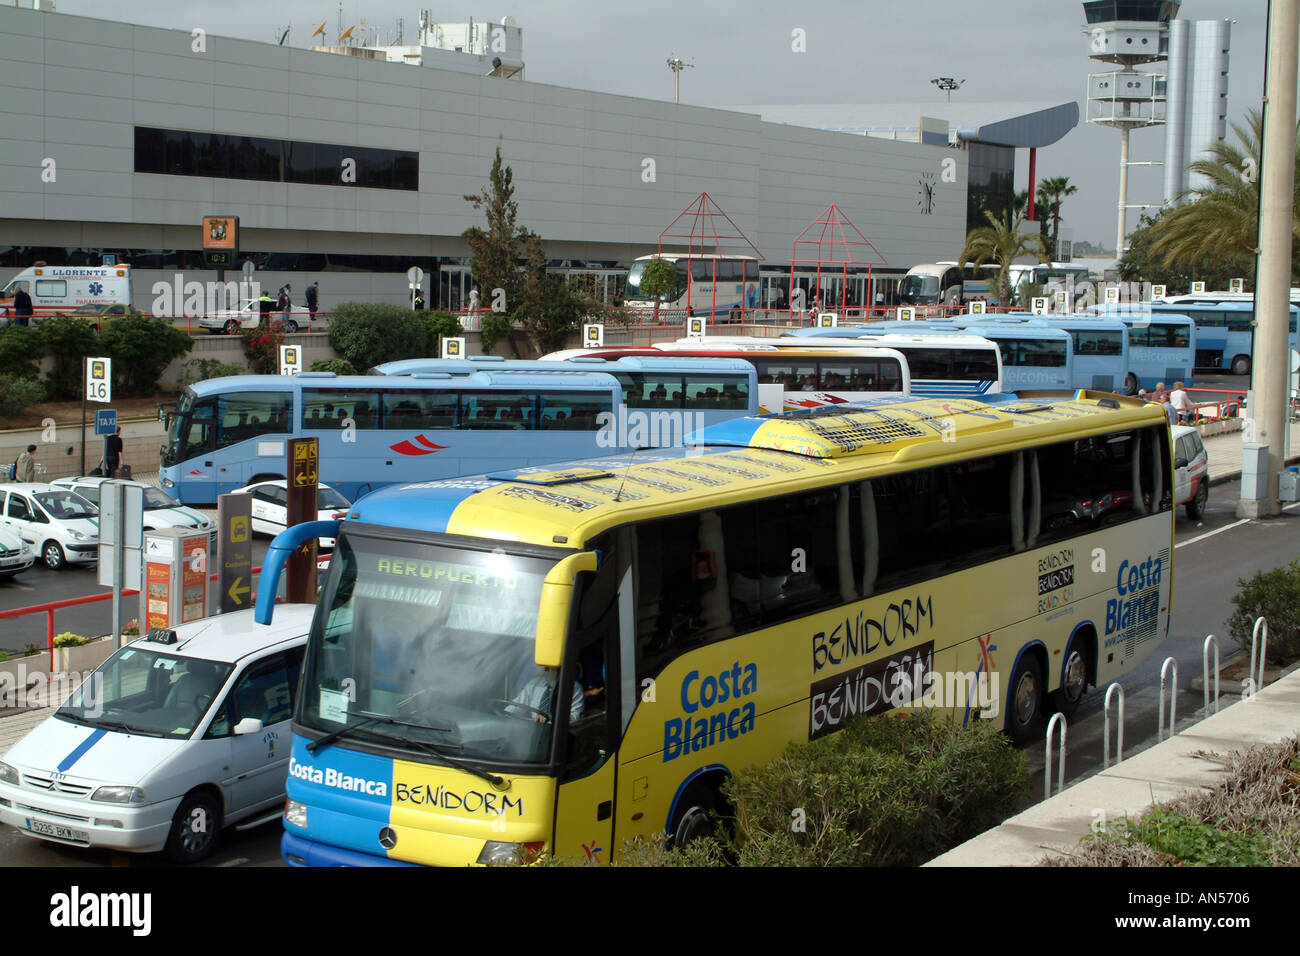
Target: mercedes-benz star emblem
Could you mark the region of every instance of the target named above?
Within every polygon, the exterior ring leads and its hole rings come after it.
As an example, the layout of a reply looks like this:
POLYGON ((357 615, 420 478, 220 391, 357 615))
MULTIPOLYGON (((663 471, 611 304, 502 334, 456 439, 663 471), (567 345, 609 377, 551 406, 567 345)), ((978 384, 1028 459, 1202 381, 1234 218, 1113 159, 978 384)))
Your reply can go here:
POLYGON ((397 844, 397 835, 392 827, 386 826, 380 830, 379 837, 378 837, 380 845, 386 849, 391 849, 397 844))

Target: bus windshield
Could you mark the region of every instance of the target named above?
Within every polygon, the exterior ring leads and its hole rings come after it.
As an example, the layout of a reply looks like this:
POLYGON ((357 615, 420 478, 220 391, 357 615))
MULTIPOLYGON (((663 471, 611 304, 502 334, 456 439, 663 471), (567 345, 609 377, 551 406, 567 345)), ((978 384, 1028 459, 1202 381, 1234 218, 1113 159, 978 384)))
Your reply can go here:
POLYGON ((550 758, 556 675, 534 664, 535 637, 543 582, 552 560, 497 551, 479 551, 379 538, 351 531, 339 538, 309 642, 298 722, 323 734, 358 725, 349 735, 360 742, 408 751, 415 759, 438 750, 455 759, 518 764, 544 763, 550 758))
POLYGON ((915 303, 932 302, 936 300, 939 293, 939 277, 935 275, 908 274, 902 281, 899 288, 900 300, 905 303, 915 303))
MULTIPOLYGON (((625 286, 624 295, 625 299, 636 299, 647 300, 651 298, 641 290, 641 286, 647 266, 651 260, 637 260, 631 265, 625 286)), ((676 263, 678 276, 678 281, 675 290, 671 293, 661 296, 661 301, 666 302, 674 301, 681 296, 685 289, 685 268, 683 263, 676 263)))

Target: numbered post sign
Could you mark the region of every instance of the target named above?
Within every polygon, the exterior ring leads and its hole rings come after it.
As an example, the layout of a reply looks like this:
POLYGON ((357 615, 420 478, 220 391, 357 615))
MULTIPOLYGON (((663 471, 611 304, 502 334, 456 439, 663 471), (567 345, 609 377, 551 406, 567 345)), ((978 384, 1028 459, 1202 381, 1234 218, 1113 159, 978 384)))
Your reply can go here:
POLYGON ((687 322, 687 337, 692 338, 701 338, 705 337, 705 319, 701 317, 688 317, 687 322))
POLYGON ((300 346, 294 345, 280 345, 279 350, 279 359, 280 375, 293 375, 302 371, 302 350, 300 346))
POLYGON ((1151 295, 1152 301, 1162 300, 1165 298, 1167 289, 1166 285, 1162 284, 1153 284, 1151 288, 1151 295))
POLYGON ((1234 278, 1230 280, 1230 291, 1235 294, 1239 294, 1244 292, 1244 278, 1234 278))
POLYGON ((594 323, 592 324, 584 324, 583 329, 583 341, 585 347, 603 347, 603 324, 594 323))
POLYGON ((1049 299, 1046 297, 1033 297, 1031 303, 1031 308, 1032 314, 1047 314, 1049 310, 1049 299))
POLYGON ((1203 281, 1193 281, 1191 284, 1191 293, 1196 294, 1203 294, 1206 290, 1206 283, 1203 281))
POLYGON ((838 313, 830 312, 823 312, 818 314, 818 319, 817 326, 823 328, 834 328, 838 326, 838 313))
POLYGON ((1104 300, 1106 305, 1119 304, 1120 300, 1120 289, 1116 286, 1106 286, 1104 294, 1104 300))
POLYGON ((441 352, 441 357, 445 359, 456 359, 465 358, 466 350, 465 344, 467 340, 463 337, 445 337, 442 339, 441 352))
POLYGON ((982 300, 975 300, 969 303, 969 314, 974 315, 981 315, 986 314, 986 302, 982 300))
POLYGON ((896 319, 899 321, 915 321, 915 309, 912 307, 899 307, 896 311, 896 319))
POLYGON ((111 360, 106 357, 87 357, 86 382, 86 397, 88 401, 107 403, 111 401, 111 360))

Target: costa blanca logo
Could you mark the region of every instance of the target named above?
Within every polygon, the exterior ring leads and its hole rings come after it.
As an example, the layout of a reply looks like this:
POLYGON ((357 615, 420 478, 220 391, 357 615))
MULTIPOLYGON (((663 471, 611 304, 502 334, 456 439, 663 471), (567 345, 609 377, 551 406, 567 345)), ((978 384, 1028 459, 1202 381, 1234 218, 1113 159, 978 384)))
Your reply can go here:
POLYGON ((291 756, 289 767, 289 776, 307 782, 342 790, 363 793, 379 797, 388 797, 388 785, 386 781, 368 779, 363 777, 344 774, 333 768, 322 769, 301 763, 291 756))
POLYGON ((388 447, 393 451, 403 455, 412 456, 422 456, 435 453, 448 447, 435 443, 421 433, 412 440, 405 440, 388 447))
POLYGON ((101 893, 83 892, 74 884, 67 893, 56 893, 50 897, 51 910, 49 920, 51 926, 63 928, 131 928, 133 936, 149 936, 151 931, 151 894, 146 892, 101 893))

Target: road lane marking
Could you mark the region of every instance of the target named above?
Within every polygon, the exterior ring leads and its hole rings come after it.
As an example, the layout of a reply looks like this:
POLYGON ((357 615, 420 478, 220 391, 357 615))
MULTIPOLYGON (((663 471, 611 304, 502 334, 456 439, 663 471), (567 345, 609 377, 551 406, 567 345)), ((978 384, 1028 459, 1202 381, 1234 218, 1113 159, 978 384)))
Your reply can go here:
MULTIPOLYGON (((1258 519, 1243 518, 1225 526, 1176 544, 1175 549, 1192 544, 1239 526, 1258 519)), ((1295 508, 1300 507, 1300 502, 1296 502, 1288 505, 1283 506, 1282 510, 1287 511, 1295 508)))

